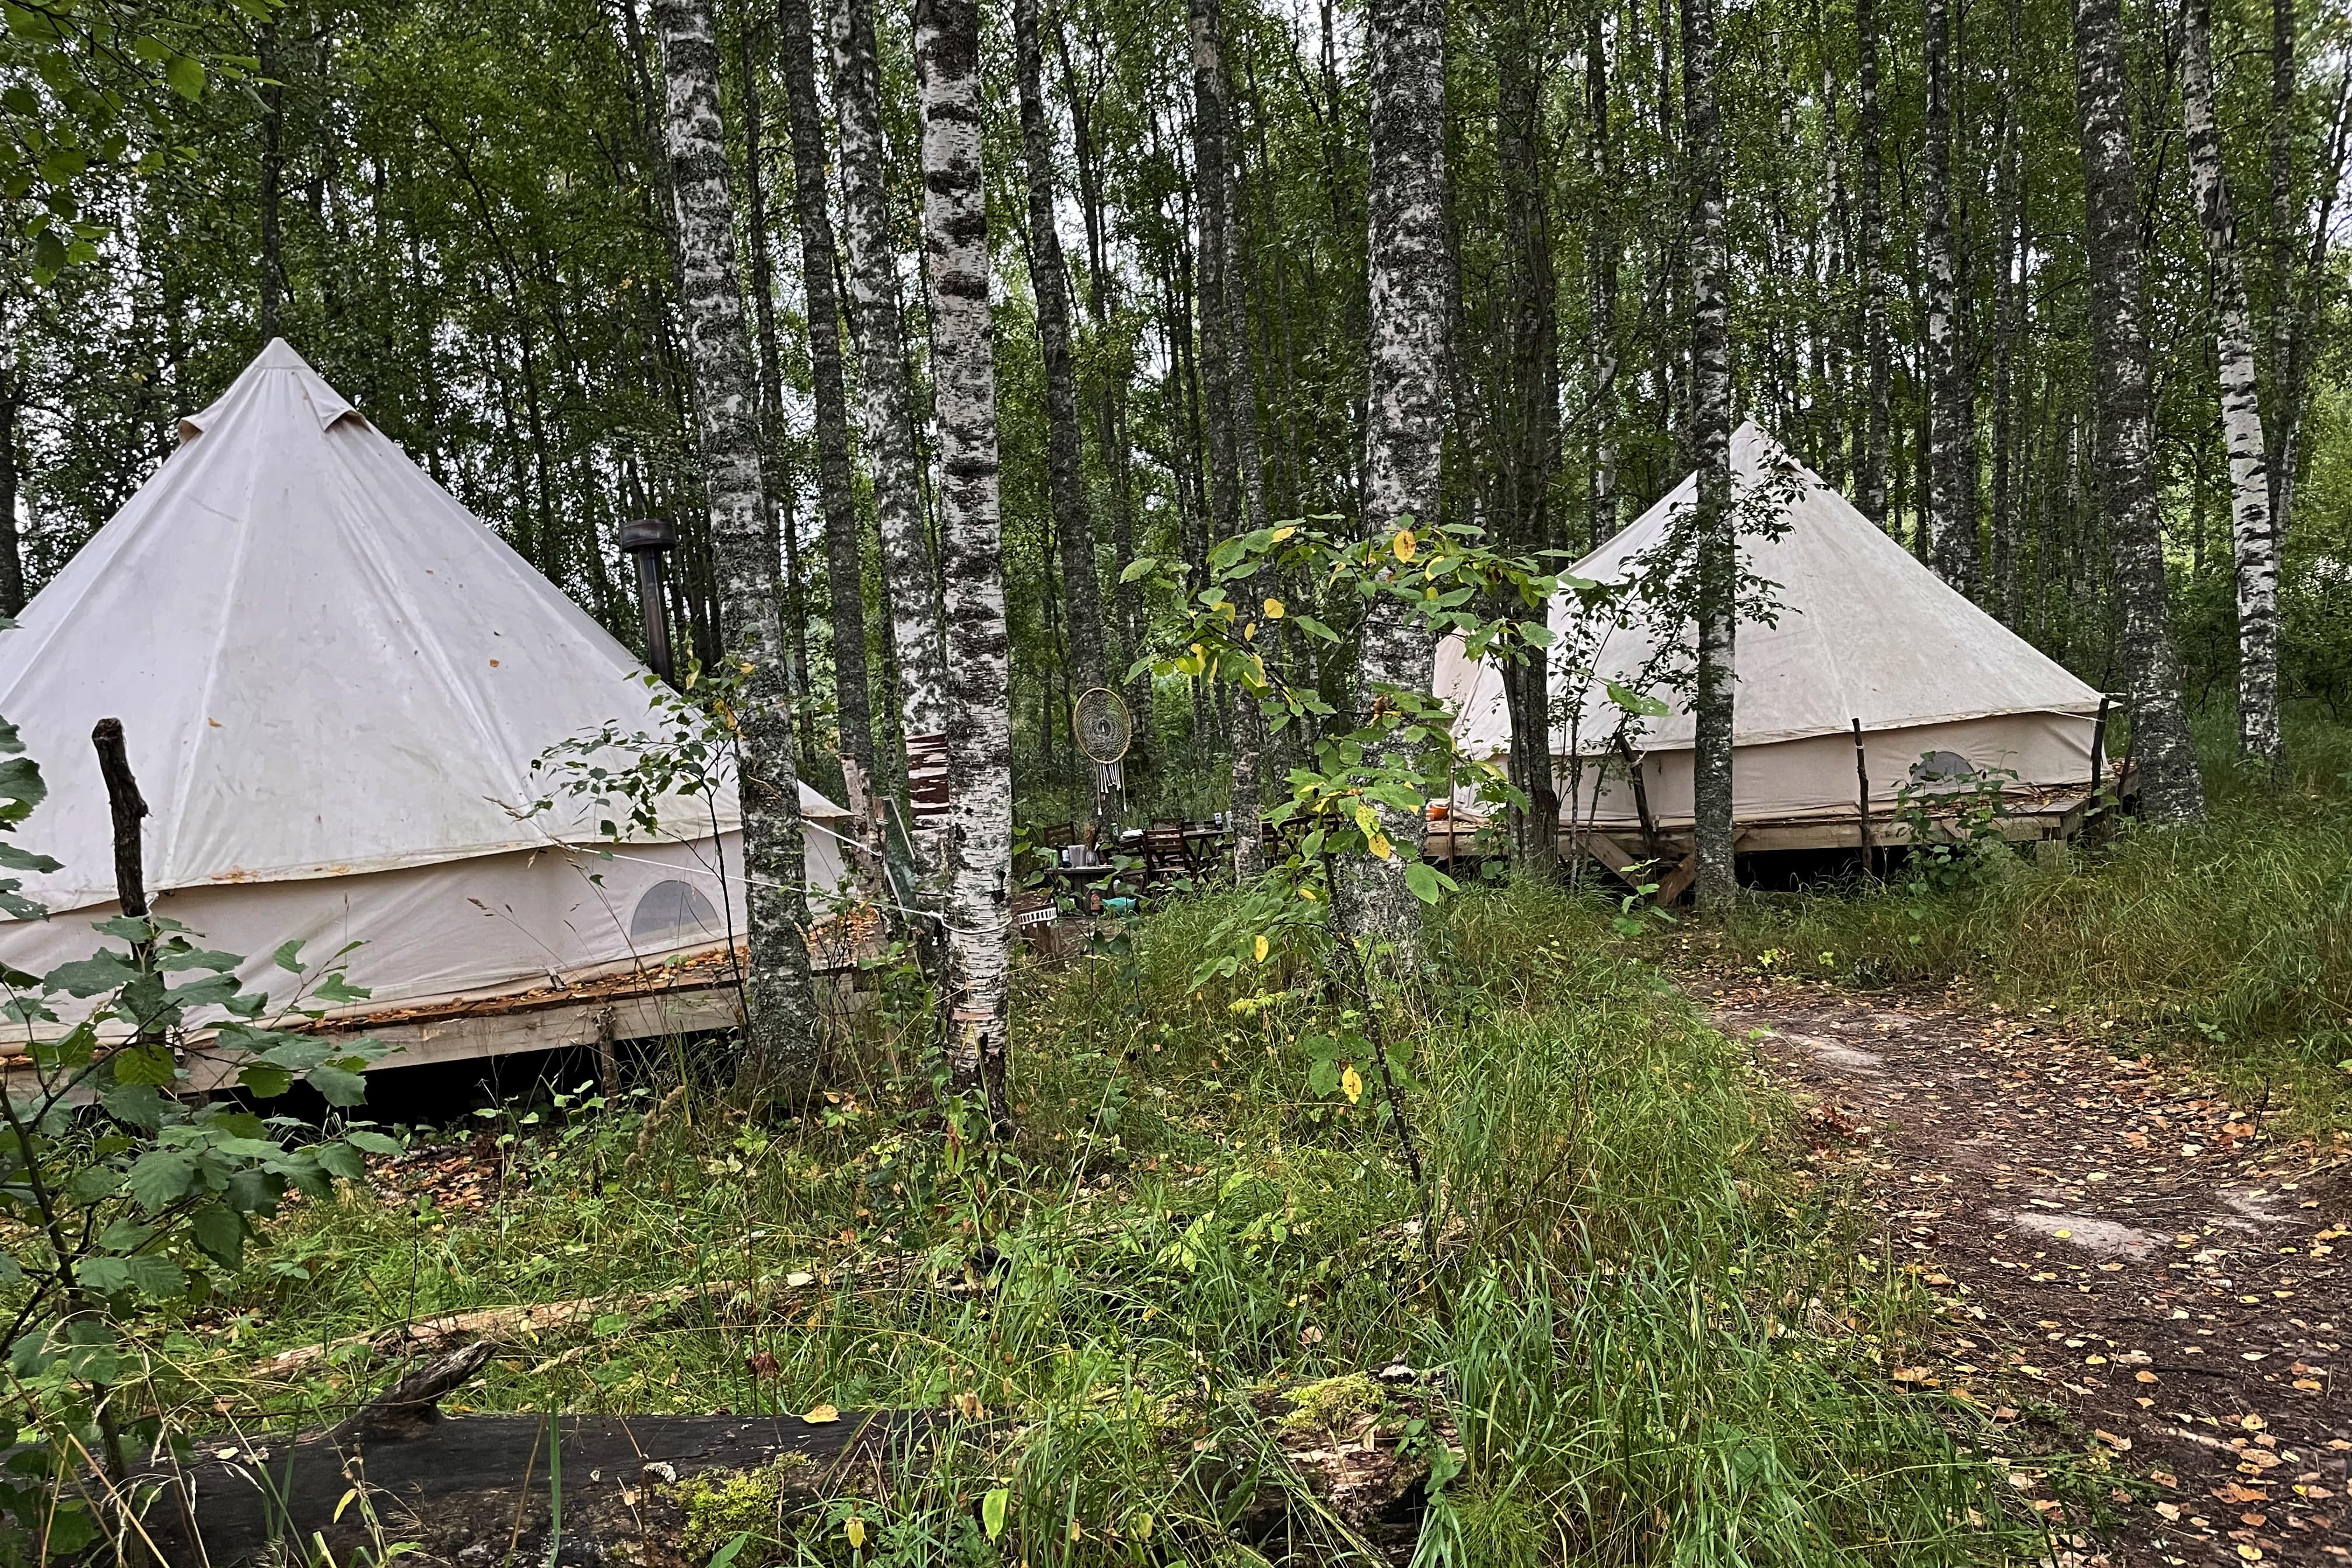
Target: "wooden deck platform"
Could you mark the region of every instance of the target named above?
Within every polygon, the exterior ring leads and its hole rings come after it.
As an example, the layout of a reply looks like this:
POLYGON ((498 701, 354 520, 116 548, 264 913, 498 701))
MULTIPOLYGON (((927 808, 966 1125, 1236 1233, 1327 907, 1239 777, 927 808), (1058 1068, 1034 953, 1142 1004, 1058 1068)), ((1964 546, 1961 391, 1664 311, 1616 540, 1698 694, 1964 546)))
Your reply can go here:
MULTIPOLYGON (((1894 819, 1892 810, 1874 812, 1865 830, 1858 812, 1748 820, 1735 824, 1734 847, 1737 854, 1898 848, 1914 842, 1909 825, 1894 819)), ((1586 855, 1620 876, 1646 863, 1659 875, 1662 899, 1669 901, 1681 891, 1673 878, 1694 850, 1693 828, 1687 822, 1660 825, 1649 837, 1638 826, 1611 825, 1594 827, 1561 825, 1559 846, 1564 858, 1586 855)), ((2000 833, 2012 843, 2063 842, 2081 831, 2095 804, 2088 784, 2040 790, 2012 797, 2007 814, 1997 819, 2000 833)), ((1497 851, 1486 820, 1457 815, 1429 825, 1423 853, 1430 860, 1475 859, 1497 851)))

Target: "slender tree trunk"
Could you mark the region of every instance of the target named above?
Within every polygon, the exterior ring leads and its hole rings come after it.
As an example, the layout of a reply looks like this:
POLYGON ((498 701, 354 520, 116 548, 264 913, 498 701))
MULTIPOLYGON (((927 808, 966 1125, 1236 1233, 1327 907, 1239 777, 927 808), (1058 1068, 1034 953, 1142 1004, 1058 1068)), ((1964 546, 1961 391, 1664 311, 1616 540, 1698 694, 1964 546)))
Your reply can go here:
MULTIPOLYGON (((811 672, 793 485, 789 476, 783 439, 781 353, 775 322, 766 198, 764 123, 758 87, 760 57, 763 54, 764 28, 754 26, 745 27, 739 47, 747 243, 760 377, 759 424, 765 483, 764 519, 770 552, 784 562, 780 609, 792 651, 792 686, 795 702, 795 731, 803 765, 816 753, 809 698, 811 672)), ((536 394, 532 396, 534 443, 539 442, 536 394)))
POLYGON ((1009 1131, 1012 1115, 1007 1079, 1012 799, 1008 637, 1000 542, 999 471, 979 67, 980 17, 977 0, 918 0, 914 41, 921 107, 925 262, 931 313, 949 635, 949 738, 954 855, 948 914, 951 1030, 948 1052, 959 1092, 983 1091, 992 1124, 1009 1131))
MULTIPOLYGON (((1602 17, 1597 13, 1588 19, 1585 42, 1585 90, 1595 195, 1590 212, 1591 291, 1592 318, 1590 337, 1593 384, 1589 544, 1596 551, 1618 531, 1616 415, 1619 361, 1617 325, 1621 248, 1614 215, 1615 178, 1609 110, 1609 83, 1602 17)), ((1557 396, 1557 365, 1549 382, 1557 396)), ((1543 231, 1549 246, 1549 215, 1543 231)), ((1551 854, 1557 858, 1556 833, 1551 854)), ((1548 298, 1543 309, 1553 309, 1548 298)))
MULTIPOLYGON (((1439 527, 1448 287, 1444 0, 1374 0, 1368 16, 1367 53, 1370 92, 1368 204, 1369 322, 1364 526, 1375 540, 1439 527)), ((1387 858, 1355 858, 1339 867, 1339 905, 1352 936, 1391 950, 1400 967, 1410 970, 1420 963, 1420 916, 1404 871, 1421 855, 1425 825, 1419 814, 1378 807, 1381 832, 1394 847, 1387 858)), ((1354 702, 1360 712, 1371 710, 1382 686, 1419 692, 1430 690, 1433 658, 1432 637, 1391 597, 1377 595, 1368 605, 1361 627, 1354 702)))
POLYGON ((1688 154, 1692 293, 1692 449, 1696 470, 1697 664, 1695 700, 1694 781, 1696 895, 1702 910, 1727 909, 1737 893, 1733 837, 1738 550, 1728 453, 1730 398, 1721 127, 1716 79, 1717 22, 1714 0, 1682 0, 1685 113, 1688 154))
POLYGON ((1192 134, 1199 246, 1196 261, 1199 297, 1200 379, 1204 407, 1208 468, 1206 490, 1212 521, 1208 542, 1240 532, 1242 514, 1233 412, 1231 319, 1224 309, 1227 249, 1224 233, 1229 208, 1225 195, 1230 168, 1220 0, 1190 0, 1190 38, 1194 95, 1192 134))
MULTIPOLYGON (((1254 531, 1269 526, 1259 434, 1257 391, 1247 303, 1249 252, 1244 224, 1245 201, 1238 127, 1228 115, 1228 149, 1234 158, 1225 183, 1225 299, 1223 304, 1231 358, 1234 433, 1246 527, 1254 531)), ((1252 692, 1239 693, 1234 716, 1234 764, 1230 800, 1235 881, 1246 881, 1263 869, 1262 791, 1270 726, 1252 692)), ((1262 623, 1265 640, 1258 645, 1261 660, 1271 659, 1277 651, 1281 623, 1262 623)))
POLYGON ((813 992, 805 942, 804 853, 792 733, 787 658, 776 581, 778 565, 767 536, 754 372, 743 318, 719 93, 719 51, 705 0, 657 0, 656 10, 667 91, 667 125, 684 284, 681 307, 695 383, 698 443, 719 584, 725 651, 749 667, 737 732, 751 963, 746 993, 749 1070, 758 1083, 797 1097, 813 1090, 819 1070, 813 992))
MULTIPOLYGON (((2273 405, 2270 429, 2275 447, 2287 421, 2286 387, 2294 331, 2294 264, 2296 247, 2294 155, 2297 78, 2297 19, 2294 0, 2272 0, 2272 42, 2269 121, 2266 127, 2271 226, 2269 258, 2271 268, 2271 368, 2273 405)), ((2275 524, 2284 522, 2282 464, 2273 464, 2269 469, 2269 514, 2275 524)))
POLYGON ((2000 79, 2001 145, 1996 193, 1996 259, 1991 535, 1991 572, 1986 597, 2007 625, 2016 626, 2021 607, 2017 563, 2016 405, 2016 347, 2023 294, 2019 279, 2024 244, 2018 95, 2015 79, 2021 51, 2021 0, 2009 0, 2008 35, 2000 79))
POLYGON ((0 348, 0 616, 14 616, 23 610, 27 598, 22 543, 17 517, 19 484, 16 430, 19 394, 14 342, 0 348))
POLYGON ((2091 273, 2094 360, 2102 395, 2100 445, 2106 510, 2112 521, 2116 584, 2123 616, 2123 653, 2133 701, 2132 749, 2141 773, 2143 807, 2151 821, 2167 825, 2201 820, 2205 805, 2173 642, 2155 485, 2148 345, 2144 314, 2139 191, 2130 147, 2118 0, 2073 0, 2078 111, 2086 205, 2086 247, 2091 273))
POLYGON ((870 857, 874 850, 872 798, 876 771, 859 524, 853 483, 841 337, 841 307, 835 278, 835 241, 828 207, 826 146, 816 84, 814 32, 809 0, 780 0, 777 10, 785 80, 814 396, 819 504, 824 518, 838 727, 846 808, 870 857))
POLYGON ((283 86, 278 75, 284 67, 278 48, 278 24, 273 18, 260 27, 257 58, 262 104, 258 204, 260 234, 259 277, 259 335, 264 344, 281 335, 280 315, 283 284, 280 215, 283 182, 283 86))
MULTIPOLYGON (((1559 337, 1542 89, 1549 54, 1535 5, 1515 2, 1506 13, 1497 42, 1496 146, 1503 176, 1509 294, 1507 381, 1501 392, 1494 528, 1505 549, 1526 555, 1552 547, 1549 490, 1560 460, 1559 337)), ((1528 802, 1512 813, 1514 860, 1520 874, 1546 882, 1558 877, 1559 812, 1551 752, 1548 656, 1539 652, 1502 670, 1511 742, 1508 755, 1512 782, 1528 802)), ((1592 270, 1595 290, 1588 354, 1598 377, 1613 374, 1614 258, 1602 255, 1608 221, 1598 202, 1593 207, 1592 270)), ((1605 167, 1606 76, 1592 51, 1600 47, 1597 20, 1587 36, 1588 111, 1594 114, 1596 175, 1605 167)), ((1595 459, 1588 523, 1596 547, 1605 540, 1603 516, 1613 513, 1613 498, 1600 466, 1610 439, 1596 408, 1595 459)))
POLYGON ((934 597, 935 565, 926 525, 906 332, 898 297, 882 140, 880 80, 871 0, 844 0, 834 19, 835 102, 839 130, 852 317, 859 350, 863 433, 872 475, 898 687, 911 846, 921 888, 900 890, 929 911, 943 908, 950 866, 948 716, 945 649, 934 597))
POLYGON ((2184 0, 2183 100, 2186 138, 2196 203, 2211 269, 2221 414, 2229 458, 2239 638, 2238 692, 2240 754, 2276 773, 2285 762, 2279 714, 2278 559, 2269 508, 2270 496, 2250 310, 2214 108, 2215 88, 2210 46, 2210 0, 2184 0))
POLYGON ((2299 474, 2302 423, 2306 415, 2311 331, 2323 291, 2321 280, 2329 259, 2336 254, 2333 239, 2333 209, 2342 184, 2347 152, 2352 150, 2352 66, 2347 66, 2339 82, 2318 185, 2320 195, 2300 281, 2289 283, 2290 322, 2285 338, 2284 369, 2274 374, 2280 382, 2278 427, 2270 452, 2273 498, 2271 511, 2273 533, 2282 551, 2291 533, 2299 474))
POLYGON ((1044 102, 1037 0, 1013 0, 1013 16, 1022 128, 1027 176, 1028 260, 1046 385, 1048 483, 1061 558, 1070 658, 1076 689, 1083 691, 1107 685, 1106 657, 1094 531, 1082 463, 1082 437, 1066 264, 1055 219, 1054 132, 1044 102))
POLYGON ((1929 395, 1930 473, 1927 521, 1932 563, 1939 576, 1973 600, 1980 595, 1978 527, 1969 498, 1973 489, 1962 464, 1974 464, 1971 377, 1958 327, 1960 310, 1951 208, 1952 92, 1949 57, 1950 0, 1926 0, 1923 40, 1927 80, 1925 195, 1925 255, 1927 302, 1925 373, 1929 395))
POLYGON ((1855 0, 1855 24, 1859 39, 1858 119, 1862 190, 1857 256, 1862 285, 1863 346, 1867 366, 1866 408, 1859 470, 1860 508, 1874 521, 1887 526, 1891 374, 1887 325, 1888 284, 1885 258, 1885 209, 1877 33, 1874 0, 1855 0))

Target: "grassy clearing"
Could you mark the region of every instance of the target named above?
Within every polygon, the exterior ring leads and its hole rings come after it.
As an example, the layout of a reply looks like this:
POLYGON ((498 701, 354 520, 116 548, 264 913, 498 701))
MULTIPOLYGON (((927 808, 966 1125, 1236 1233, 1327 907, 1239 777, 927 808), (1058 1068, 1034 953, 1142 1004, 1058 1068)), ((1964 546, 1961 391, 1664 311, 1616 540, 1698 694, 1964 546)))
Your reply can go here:
POLYGON ((870 1060, 844 1072, 866 1085, 796 1125, 761 1127, 684 1091, 508 1129, 509 1185, 469 1213, 365 1194, 291 1215, 207 1315, 159 1342, 159 1389, 194 1427, 315 1419, 372 1388, 382 1370, 348 1362, 284 1384, 257 1372, 268 1352, 468 1306, 592 1297, 613 1303, 590 1330, 501 1360, 459 1399, 484 1409, 659 1412, 898 1405, 956 1410, 973 1440, 906 1470, 895 1495, 776 1506, 772 1487, 704 1487, 690 1508, 699 1542, 755 1531, 753 1561, 847 1563, 850 1511, 866 1522, 865 1563, 1371 1562, 1368 1547, 1274 1457, 1269 1432, 1286 1418, 1344 1431, 1391 1401, 1366 1374, 1398 1361, 1442 1372, 1423 1457, 1444 1469, 1450 1436, 1463 1462, 1420 1528, 1418 1563, 1940 1563, 2000 1560, 2006 1549, 1996 1471, 1951 1436, 1973 1418, 1891 1391, 1876 1348, 1927 1310, 1895 1269, 1857 1264, 1858 1220, 1792 1173, 1785 1102, 1652 971, 1614 948, 1596 910, 1563 898, 1506 889, 1459 900, 1439 934, 1444 984, 1385 1021, 1412 1049, 1406 1114, 1429 1165, 1417 1188, 1365 1094, 1313 1094, 1297 1037, 1317 1022, 1303 990, 1192 993, 1190 972, 1221 911, 1203 900, 1138 922, 1128 943, 1021 980, 1022 1139, 1011 1149, 959 1142, 870 1060), (1011 1491, 1003 1539, 986 1539, 978 1505, 997 1486, 1011 1491), (696 1281, 712 1287, 676 1311, 629 1302, 696 1281))
POLYGON ((2245 776, 2207 752, 2211 820, 2201 828, 2161 833, 2135 830, 2045 866, 2016 857, 1997 881, 1941 892, 1910 884, 1899 870, 1888 883, 1757 900, 1727 931, 1729 948, 1749 964, 1865 985, 1955 981, 2005 1006, 2053 1008, 2084 1026, 2112 1029, 2134 1044, 2188 1052, 2257 1100, 2266 1090, 2308 1130, 2352 1127, 2352 1074, 2339 1067, 2352 1050, 2352 730, 2306 715, 2289 731, 2296 765, 2284 786, 2245 776))

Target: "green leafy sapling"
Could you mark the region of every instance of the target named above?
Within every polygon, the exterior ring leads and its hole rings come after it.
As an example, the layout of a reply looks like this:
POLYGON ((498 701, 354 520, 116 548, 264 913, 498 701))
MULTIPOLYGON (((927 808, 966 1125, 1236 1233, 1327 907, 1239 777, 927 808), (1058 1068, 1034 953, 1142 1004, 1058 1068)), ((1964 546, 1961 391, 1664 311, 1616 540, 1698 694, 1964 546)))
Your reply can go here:
MULTIPOLYGON (((214 1272, 236 1269, 256 1228, 292 1192, 325 1197, 336 1180, 362 1177, 364 1154, 397 1152, 397 1141, 363 1124, 345 1123, 324 1134, 289 1115, 264 1116, 250 1107, 304 1082, 339 1110, 362 1103, 364 1066, 383 1054, 375 1046, 314 1031, 328 1009, 366 997, 343 973, 344 952, 309 964, 292 942, 273 955, 293 989, 284 1002, 239 984, 240 956, 205 948, 183 922, 152 913, 94 921, 95 951, 39 975, 0 965, 0 1012, 9 1039, 0 1052, 0 1318, 5 1322, 5 1391, 17 1444, 0 1473, 0 1564, 75 1552, 108 1527, 93 1497, 121 1517, 142 1501, 129 1493, 129 1458, 163 1436, 137 1391, 147 1373, 141 1331, 210 1294, 214 1272), (245 1091, 201 1103, 186 1093, 198 1081, 245 1091), (96 1494, 78 1480, 94 1468, 103 1483, 96 1494)), ((46 784, 12 725, 0 724, 0 868, 19 875, 59 868, 11 837, 47 795, 46 784)), ((17 875, 0 877, 0 907, 20 921, 47 918, 17 875)))

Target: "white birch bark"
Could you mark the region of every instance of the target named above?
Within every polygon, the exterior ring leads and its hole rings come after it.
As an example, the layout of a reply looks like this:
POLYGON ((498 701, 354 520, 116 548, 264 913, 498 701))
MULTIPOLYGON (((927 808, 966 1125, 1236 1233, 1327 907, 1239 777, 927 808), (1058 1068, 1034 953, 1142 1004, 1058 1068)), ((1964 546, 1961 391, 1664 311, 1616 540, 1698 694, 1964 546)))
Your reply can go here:
POLYGON ((2210 0, 2184 0, 2183 98, 2185 130, 2196 205, 2211 268, 2221 415, 2229 459, 2239 639, 2238 696, 2240 755, 2275 772, 2284 762, 2279 711, 2278 551, 2270 510, 2271 490, 2254 361, 2252 320, 2214 109, 2210 0))
MULTIPOLYGON (((1386 541, 1409 525, 1418 533, 1439 525, 1447 284, 1444 0, 1373 0, 1368 17, 1370 111, 1368 375, 1363 521, 1369 537, 1386 541)), ((1387 858, 1352 858, 1339 868, 1338 905, 1353 935, 1391 947, 1401 968, 1420 963, 1420 910, 1405 880, 1406 867, 1421 855, 1425 825, 1421 816, 1381 805, 1377 813, 1394 851, 1387 858)), ((1426 692, 1433 676, 1433 642, 1392 597, 1372 598, 1360 632, 1355 701, 1368 713, 1381 684, 1426 692)))
POLYGON ((1697 662, 1694 710, 1695 891, 1702 910, 1726 909, 1737 895, 1733 829, 1738 566, 1729 461, 1729 352, 1721 123, 1716 76, 1717 48, 1715 0, 1682 0, 1685 116, 1689 187, 1692 312, 1690 447, 1696 472, 1697 662))
POLYGON ((813 1090, 818 1071, 814 1002, 805 938, 804 854, 792 731, 788 655, 779 606, 778 562, 768 545, 755 380, 741 301, 719 94, 719 56, 707 0, 660 0, 656 8, 666 87, 666 121, 682 281, 681 312, 693 376, 697 424, 726 654, 748 668, 737 744, 751 944, 746 990, 748 1069, 760 1082, 794 1096, 813 1090))
POLYGON ((2148 344, 2144 313, 2139 190, 2130 149, 2118 0, 2073 0, 2078 120, 2086 209, 2086 249, 2091 275, 2094 363, 2100 367, 2098 452, 2105 509, 2112 521, 2115 584, 2122 616, 2121 651, 2132 698, 2132 750, 2139 772, 2144 815, 2161 826, 2202 820, 2204 803, 2173 639, 2156 493, 2148 344))
POLYGON ((912 847, 921 889, 908 889, 927 910, 938 910, 945 894, 949 863, 949 764, 945 646, 933 599, 934 567, 923 514, 906 331, 898 296, 885 169, 879 71, 871 0, 844 0, 833 18, 835 107, 840 143, 851 319, 859 351, 863 436, 872 474, 887 600, 897 658, 912 847))
POLYGON ((1008 1128, 1007 1058, 1012 816, 1008 634, 1002 567, 996 409, 979 68, 980 22, 977 0, 919 0, 915 19, 915 50, 921 106, 925 268, 931 310, 949 642, 948 729, 953 857, 947 912, 950 984, 949 1055, 959 1091, 984 1090, 992 1123, 1008 1128))

